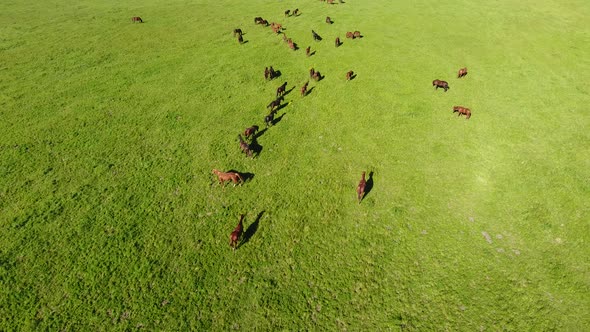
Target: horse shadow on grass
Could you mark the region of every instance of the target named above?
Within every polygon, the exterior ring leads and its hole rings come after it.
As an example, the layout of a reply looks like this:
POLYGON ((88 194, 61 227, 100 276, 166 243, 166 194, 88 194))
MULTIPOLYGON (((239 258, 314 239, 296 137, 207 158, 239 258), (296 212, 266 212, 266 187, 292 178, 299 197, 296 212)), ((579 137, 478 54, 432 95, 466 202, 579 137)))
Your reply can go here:
POLYGON ((295 88, 295 86, 290 89, 286 91, 282 94, 283 97, 287 95, 292 92, 295 88))
POLYGON ((271 80, 273 80, 282 76, 282 74, 280 70, 276 70, 274 75, 271 80))
POLYGON ((306 91, 305 96, 307 96, 312 93, 312 92, 315 88, 316 87, 311 87, 310 89, 306 91))
POLYGON ((357 76, 357 74, 353 74, 350 78, 350 81, 354 80, 357 76))
POLYGON ((279 123, 282 119, 286 113, 283 113, 282 115, 274 119, 273 118, 272 124, 273 126, 279 123))
POLYGON ((363 200, 365 199, 367 195, 371 192, 372 189, 374 184, 373 177, 374 172, 372 170, 369 174, 369 176, 366 182, 365 191, 363 198, 363 200))
POLYGON ((250 150, 257 156, 259 156, 263 149, 263 147, 257 142, 256 137, 253 137, 252 141, 249 145, 250 150))
POLYGON ((254 135, 252 139, 255 140, 263 135, 268 129, 269 128, 265 128, 259 131, 255 134, 254 135))
POLYGON ((252 224, 249 225, 244 234, 243 242, 239 245, 241 246, 245 245, 255 234, 257 231, 259 227, 259 223, 261 218, 265 212, 263 209, 257 216, 255 220, 252 224))

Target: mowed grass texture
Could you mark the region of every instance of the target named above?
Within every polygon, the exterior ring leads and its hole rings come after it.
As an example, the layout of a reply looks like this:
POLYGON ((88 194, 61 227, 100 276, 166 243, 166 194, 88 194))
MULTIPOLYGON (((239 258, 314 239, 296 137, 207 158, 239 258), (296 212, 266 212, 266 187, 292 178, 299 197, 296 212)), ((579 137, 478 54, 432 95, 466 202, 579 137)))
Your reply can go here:
POLYGON ((590 208, 589 27, 590 5, 583 1, 348 1, 330 6, 320 1, 84 1, 76 3, 61 1, 0 1, 0 330, 347 330, 580 331, 590 326, 589 212, 590 208), (261 125, 278 86, 287 81, 286 106, 277 112, 281 120, 257 138, 262 151, 252 160, 239 150, 237 135, 253 124, 261 125), (214 168, 254 174, 243 186, 219 186, 210 171, 214 168), (281 24, 300 49, 294 52, 270 29, 253 24, 256 15, 281 24), (235 253, 229 247, 229 236, 242 212, 245 216, 245 237, 235 253), (355 191, 362 171, 373 172, 371 190, 359 206, 355 191), (303 98, 298 94, 312 66, 326 78, 310 84, 311 93, 303 98), (271 82, 264 81, 263 68, 271 65, 282 74, 271 82), (472 109, 469 121, 452 113, 454 104, 472 109), (433 79, 447 80, 451 88, 446 93, 430 86, 433 79), (364 37, 356 40, 345 39, 345 32, 359 30, 364 37), (233 28, 245 31, 243 46, 232 35, 233 28), (284 18, 284 10, 299 8, 301 16, 284 18), (467 66, 469 75, 457 80, 457 69, 467 66), (349 69, 358 75, 353 81, 344 80, 349 69), (132 24, 131 16, 142 16, 144 24, 132 24), (311 28, 324 39, 313 42, 311 28), (314 56, 305 57, 305 48, 311 45, 314 56), (338 35, 344 45, 333 47, 338 35), (330 15, 335 24, 323 22, 330 15))

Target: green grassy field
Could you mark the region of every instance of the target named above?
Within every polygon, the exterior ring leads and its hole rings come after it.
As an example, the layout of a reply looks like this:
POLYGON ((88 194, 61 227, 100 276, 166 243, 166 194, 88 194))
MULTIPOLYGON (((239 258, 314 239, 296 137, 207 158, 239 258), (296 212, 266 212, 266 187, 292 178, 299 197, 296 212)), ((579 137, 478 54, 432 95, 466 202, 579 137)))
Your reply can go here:
POLYGON ((590 27, 590 3, 582 1, 349 1, 331 6, 322 1, 95 1, 0 1, 0 321, 0 330, 243 330, 582 331, 590 327, 590 89, 590 27), (253 124, 261 125, 278 86, 286 80, 290 90, 279 122, 257 138, 262 151, 250 160, 239 149, 237 135, 253 124), (219 187, 210 171, 214 168, 254 174, 244 185, 219 187), (252 23, 255 16, 282 23, 300 49, 292 52, 271 30, 252 23), (246 214, 246 235, 235 253, 227 245, 240 213, 246 214), (362 171, 373 172, 373 187, 359 206, 355 191, 362 171), (298 94, 312 66, 326 77, 310 84, 311 93, 303 98, 298 94), (469 107, 473 114, 469 121, 452 113, 454 104, 469 107), (271 65, 283 75, 270 82, 264 80, 264 67, 271 65), (448 80, 450 91, 433 90, 433 79, 448 80), (344 39, 346 31, 360 30, 364 37, 357 40, 344 39), (231 33, 240 26, 246 43, 240 46, 231 33), (284 18, 284 9, 300 9, 301 16, 284 18), (456 70, 466 65, 470 73, 459 81, 456 70), (145 24, 131 24, 131 16, 142 16, 145 24), (358 75, 348 83, 344 77, 349 69, 358 75), (311 28, 325 39, 314 43, 311 28), (305 47, 312 46, 313 56, 306 58, 305 47), (335 21, 331 26, 323 22, 328 15, 335 21), (333 47, 338 35, 344 45, 333 47))

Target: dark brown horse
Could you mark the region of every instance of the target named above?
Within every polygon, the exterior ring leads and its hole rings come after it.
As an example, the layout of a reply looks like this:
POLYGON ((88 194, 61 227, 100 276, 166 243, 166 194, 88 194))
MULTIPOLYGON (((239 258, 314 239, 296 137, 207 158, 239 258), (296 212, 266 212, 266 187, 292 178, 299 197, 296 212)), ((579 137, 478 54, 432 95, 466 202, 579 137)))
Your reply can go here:
POLYGON ((233 172, 222 172, 216 169, 213 169, 212 172, 213 174, 217 175, 219 183, 223 186, 224 186, 226 181, 232 181, 234 184, 234 186, 239 183, 244 183, 243 179, 239 173, 233 172))
POLYGON ((297 7, 293 12, 293 16, 298 16, 299 14, 299 10, 297 7))
POLYGON ((302 97, 306 95, 307 93, 307 89, 309 82, 308 80, 301 88, 300 90, 301 94, 302 97))
POLYGON ((267 116, 265 116, 264 120, 266 124, 266 127, 272 126, 273 124, 274 119, 275 111, 271 111, 267 116))
POLYGON ((235 229, 234 230, 230 235, 230 247, 235 251, 239 243, 239 240, 243 233, 243 222, 244 216, 242 213, 240 216, 239 222, 235 229))
POLYGON ((468 119, 471 117, 471 112, 468 108, 460 106, 454 106, 453 109, 453 113, 458 112, 458 116, 465 115, 467 120, 468 119))
POLYGON ((244 42, 242 35, 243 34, 239 34, 238 36, 238 40, 239 44, 243 44, 244 42))
POLYGON ((277 78, 277 73, 273 68, 271 65, 269 68, 269 77, 271 80, 275 78, 276 76, 277 78))
POLYGON ((333 24, 333 23, 330 17, 329 16, 325 18, 327 19, 324 21, 328 24, 333 24))
POLYGON ((251 157, 253 156, 252 151, 249 145, 245 142, 241 136, 242 135, 238 135, 238 136, 240 143, 240 147, 243 152, 249 157, 251 157))
POLYGON ((316 41, 321 41, 322 39, 316 32, 312 30, 313 39, 316 41))
POLYGON ((315 73, 315 72, 314 68, 312 68, 309 70, 310 78, 314 78, 313 77, 315 73))
POLYGON ((277 109, 281 104, 281 103, 284 98, 281 96, 271 102, 271 103, 266 107, 271 109, 270 110, 272 113, 276 107, 277 109))
POLYGON ((438 80, 438 79, 433 81, 432 85, 436 87, 435 89, 438 89, 439 87, 444 89, 445 93, 449 88, 448 83, 446 81, 438 80))
POLYGON ((254 126, 245 129, 244 134, 245 137, 248 138, 253 135, 258 131, 259 127, 256 125, 252 125, 254 126))
POLYGON ((461 78, 465 76, 466 74, 467 76, 467 68, 465 67, 466 68, 462 68, 458 71, 458 75, 457 78, 461 78))
POLYGON ((335 47, 339 47, 341 43, 339 38, 338 36, 335 40, 335 47))
POLYGON ((310 55, 310 46, 306 48, 306 56, 309 57, 310 55))
POLYGON ((290 16, 290 10, 286 10, 284 13, 286 18, 287 17, 290 16))
POLYGON ((237 28, 233 30, 233 36, 236 37, 236 35, 242 35, 243 33, 241 29, 237 28))
POLYGON ((287 82, 284 82, 282 85, 277 88, 276 96, 278 97, 285 93, 286 90, 287 82))
POLYGON ((358 31, 354 31, 353 34, 353 38, 361 38, 361 33, 358 31))
POLYGON ((357 187, 357 193, 358 203, 360 204, 361 201, 365 193, 366 185, 365 174, 364 170, 362 173, 362 177, 357 187))
POLYGON ((353 74, 354 74, 352 70, 348 72, 347 72, 346 76, 346 80, 349 81, 352 79, 353 74))
POLYGON ((346 34, 346 38, 349 38, 354 39, 354 37, 353 32, 347 32, 346 34))
POLYGON ((315 71, 313 75, 312 76, 312 80, 313 78, 316 82, 321 80, 322 79, 324 78, 322 77, 320 72, 319 71, 315 71))
POLYGON ((268 80, 270 76, 270 72, 268 68, 269 67, 265 67, 264 75, 266 80, 268 80))
POLYGON ((143 23, 143 19, 142 21, 141 17, 132 17, 132 23, 139 22, 139 23, 143 23))

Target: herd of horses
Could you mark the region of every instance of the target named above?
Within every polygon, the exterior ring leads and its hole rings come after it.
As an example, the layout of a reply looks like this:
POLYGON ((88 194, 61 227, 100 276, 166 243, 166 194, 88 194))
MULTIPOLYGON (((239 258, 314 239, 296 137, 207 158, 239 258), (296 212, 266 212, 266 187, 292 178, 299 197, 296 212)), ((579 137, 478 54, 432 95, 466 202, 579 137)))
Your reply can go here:
MULTIPOLYGON (((256 125, 254 125, 245 129, 243 133, 238 135, 238 139, 240 148, 244 154, 249 157, 253 158, 253 149, 251 145, 256 138, 256 134, 260 128, 256 125), (251 141, 250 145, 246 140, 251 141)), ((277 88, 275 99, 271 101, 267 107, 271 111, 264 119, 267 128, 273 125, 275 115, 284 99, 287 87, 287 82, 285 82, 277 88)), ((231 181, 234 186, 244 184, 244 177, 238 172, 233 171, 223 172, 217 169, 213 169, 212 173, 217 176, 219 184, 224 187, 226 182, 231 181)), ((230 235, 230 246, 234 251, 239 245, 240 239, 243 234, 243 223, 245 215, 241 214, 237 225, 230 235)), ((356 189, 358 203, 360 204, 364 197, 367 189, 366 172, 362 171, 361 178, 356 189)), ((283 34, 283 39, 289 46, 292 50, 297 50, 296 44, 282 32, 283 28, 281 24, 273 22, 270 25, 273 31, 277 34, 283 34)), ((467 120, 471 117, 471 110, 463 106, 453 106, 453 113, 457 112, 459 116, 464 115, 467 120)), ((265 67, 264 74, 265 80, 272 80, 281 75, 271 67, 265 67)), ((442 88, 446 93, 449 88, 448 82, 436 79, 432 83, 435 89, 442 88)), ((311 68, 309 72, 310 78, 317 82, 324 78, 319 71, 311 68)), ((243 31, 239 28, 237 28, 232 31, 235 38, 237 36, 239 44, 244 44, 243 35, 243 31)), ((355 39, 362 37, 360 31, 349 32, 346 32, 346 38, 355 39)), ((300 88, 300 95, 304 98, 308 93, 309 80, 300 88)), ((299 9, 292 10, 286 10, 284 13, 285 17, 296 16, 300 15, 299 9)), ((269 26, 268 21, 260 17, 255 17, 254 22, 259 25, 265 26, 269 26)), ((457 78, 461 78, 467 75, 467 68, 461 68, 458 72, 457 78)), ((312 37, 314 41, 321 41, 322 37, 312 29, 312 37)), ((355 77, 354 72, 351 70, 346 73, 346 80, 349 81, 355 77)), ((141 17, 136 16, 131 18, 133 23, 144 23, 141 17)), ((342 44, 339 37, 335 38, 335 46, 338 47, 342 44)), ((311 54, 311 46, 308 46, 305 53, 308 58, 311 54)), ((332 24, 335 23, 330 17, 326 17, 325 23, 332 24)), ((334 4, 334 0, 320 0, 325 1, 329 4, 334 4)))

